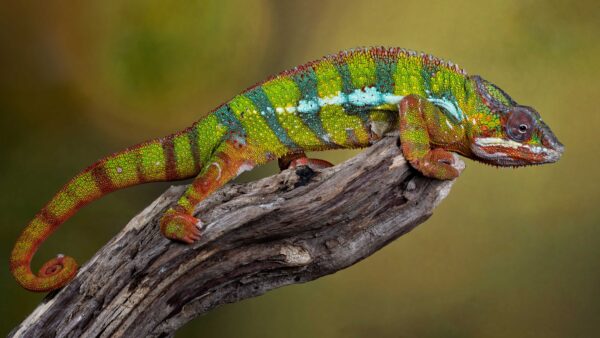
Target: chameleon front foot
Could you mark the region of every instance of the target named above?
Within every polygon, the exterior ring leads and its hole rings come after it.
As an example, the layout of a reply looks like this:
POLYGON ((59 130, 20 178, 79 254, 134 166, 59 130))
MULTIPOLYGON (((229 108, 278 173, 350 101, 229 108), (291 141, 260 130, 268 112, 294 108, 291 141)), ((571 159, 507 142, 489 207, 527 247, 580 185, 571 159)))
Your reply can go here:
POLYGON ((458 177, 460 173, 456 163, 459 159, 450 152, 435 146, 441 144, 453 144, 458 142, 455 135, 442 128, 446 126, 452 130, 451 123, 440 109, 428 100, 414 94, 404 97, 399 104, 399 122, 401 147, 404 157, 409 161, 411 165, 425 176, 442 180, 449 180, 458 177))
POLYGON ((440 148, 435 148, 428 151, 426 155, 422 158, 415 159, 410 162, 413 167, 421 172, 425 176, 443 180, 450 180, 458 177, 460 173, 455 164, 456 160, 455 155, 447 151, 440 148))
POLYGON ((171 208, 165 214, 162 218, 160 223, 161 227, 161 231, 164 236, 172 240, 183 242, 191 244, 200 239, 201 233, 202 221, 187 213, 171 208))

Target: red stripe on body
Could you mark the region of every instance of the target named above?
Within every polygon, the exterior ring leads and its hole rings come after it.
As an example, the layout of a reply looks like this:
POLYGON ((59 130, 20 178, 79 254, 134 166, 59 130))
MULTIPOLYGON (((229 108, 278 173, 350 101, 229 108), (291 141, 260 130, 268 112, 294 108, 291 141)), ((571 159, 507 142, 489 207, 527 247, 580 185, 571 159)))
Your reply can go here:
POLYGON ((161 144, 165 158, 165 162, 166 180, 173 180, 178 179, 175 151, 174 140, 174 136, 170 135, 163 140, 161 144))
POLYGON ((111 179, 106 172, 103 161, 97 165, 92 168, 91 174, 97 186, 103 195, 111 192, 117 190, 113 183, 111 179))

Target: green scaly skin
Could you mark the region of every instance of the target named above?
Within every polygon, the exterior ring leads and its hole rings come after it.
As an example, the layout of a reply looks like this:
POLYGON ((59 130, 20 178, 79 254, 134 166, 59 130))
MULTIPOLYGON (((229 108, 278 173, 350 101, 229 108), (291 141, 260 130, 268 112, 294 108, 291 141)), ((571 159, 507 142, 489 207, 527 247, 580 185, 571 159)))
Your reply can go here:
POLYGON ((75 274, 78 267, 72 258, 60 255, 46 263, 36 276, 30 269, 30 262, 38 247, 56 228, 83 206, 112 191, 141 183, 197 177, 177 204, 167 211, 161 220, 161 232, 171 239, 191 243, 199 238, 201 222, 192 216, 195 206, 211 193, 244 171, 271 160, 300 156, 305 151, 366 147, 380 139, 387 132, 399 129, 402 152, 414 168, 427 176, 440 179, 451 179, 458 176, 451 151, 482 162, 499 166, 519 166, 555 162, 562 155, 563 147, 533 108, 519 105, 499 88, 477 76, 469 76, 457 66, 431 56, 401 49, 376 47, 351 50, 317 60, 284 72, 252 87, 225 103, 184 131, 141 144, 104 158, 83 171, 63 187, 26 227, 14 246, 10 260, 10 269, 17 281, 29 291, 48 291, 63 287, 75 274))

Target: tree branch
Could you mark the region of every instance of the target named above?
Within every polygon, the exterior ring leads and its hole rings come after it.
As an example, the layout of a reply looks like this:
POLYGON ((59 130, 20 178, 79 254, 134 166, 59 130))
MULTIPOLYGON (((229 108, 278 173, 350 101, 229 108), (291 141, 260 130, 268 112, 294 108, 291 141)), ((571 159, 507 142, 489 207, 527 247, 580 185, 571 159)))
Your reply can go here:
MULTIPOLYGON (((397 136, 388 136, 357 156, 335 167, 316 172, 303 167, 246 184, 229 184, 202 202, 198 209, 206 226, 201 241, 191 246, 172 242, 160 236, 158 223, 163 211, 183 193, 185 186, 172 187, 137 216, 84 266, 73 281, 61 290, 50 294, 35 311, 10 333, 8 337, 60 336, 79 337, 159 337, 172 336, 174 331, 193 318, 221 305, 260 295, 272 289, 291 284, 307 282, 347 267, 365 258, 427 219, 436 205, 448 194, 453 182, 424 178, 407 165, 397 146, 397 136)), ((459 167, 465 167, 461 160, 457 160, 459 167)))

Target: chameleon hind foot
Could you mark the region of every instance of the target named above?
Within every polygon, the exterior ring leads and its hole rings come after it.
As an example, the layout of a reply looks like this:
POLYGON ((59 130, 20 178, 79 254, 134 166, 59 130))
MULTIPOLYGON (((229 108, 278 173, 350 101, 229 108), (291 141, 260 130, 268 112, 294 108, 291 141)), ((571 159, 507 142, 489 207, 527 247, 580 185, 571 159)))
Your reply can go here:
POLYGON ((307 166, 315 170, 327 168, 334 166, 333 164, 325 160, 308 158, 304 152, 294 154, 286 155, 278 159, 279 166, 280 170, 294 169, 300 166, 307 166))
POLYGON ((160 222, 160 226, 162 234, 169 239, 186 243, 191 244, 200 239, 201 233, 202 221, 187 213, 170 208, 163 216, 160 222))

